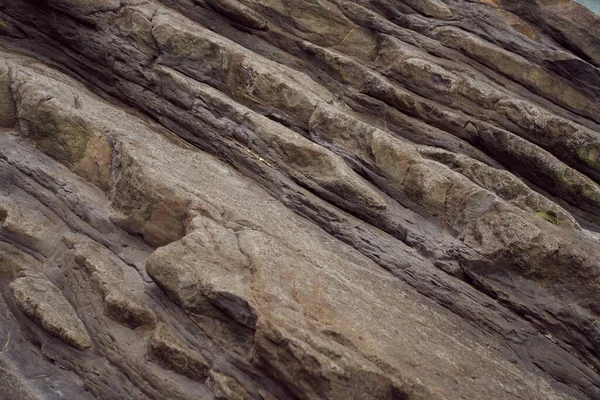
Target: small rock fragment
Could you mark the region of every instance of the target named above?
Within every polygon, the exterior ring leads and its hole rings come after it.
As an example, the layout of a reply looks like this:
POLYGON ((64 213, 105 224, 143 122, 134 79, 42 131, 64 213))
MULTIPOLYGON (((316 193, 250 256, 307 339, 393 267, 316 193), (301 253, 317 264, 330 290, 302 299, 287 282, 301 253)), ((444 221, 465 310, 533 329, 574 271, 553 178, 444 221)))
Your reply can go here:
POLYGON ((231 377, 215 371, 211 371, 209 381, 209 385, 216 398, 220 400, 246 400, 252 398, 237 380, 231 377))
POLYGON ((44 278, 30 277, 24 277, 13 281, 10 287, 17 304, 22 311, 36 322, 48 333, 59 338, 68 344, 78 349, 82 350, 92 347, 92 341, 83 323, 79 318, 72 306, 56 286, 44 278))
POLYGON ((259 14, 255 12, 250 8, 242 4, 235 0, 206 0, 209 5, 217 11, 233 21, 241 24, 253 29, 263 30, 267 30, 267 20, 259 14))
POLYGON ((163 323, 159 323, 154 330, 150 339, 148 349, 150 355, 162 366, 175 372, 197 381, 201 382, 205 381, 208 375, 209 367, 206 362, 200 354, 188 348, 176 338, 163 323))
POLYGON ((449 7, 443 2, 440 0, 406 0, 404 1, 419 12, 426 16, 441 19, 449 19, 453 17, 453 14, 449 7))
POLYGON ((91 243, 78 243, 76 247, 75 261, 84 268, 89 275, 92 283, 101 292, 104 302, 104 307, 107 314, 110 318, 118 322, 126 325, 133 329, 146 325, 153 327, 156 323, 156 315, 152 310, 134 296, 124 285, 124 275, 120 266, 110 259, 105 248, 99 245, 91 243))

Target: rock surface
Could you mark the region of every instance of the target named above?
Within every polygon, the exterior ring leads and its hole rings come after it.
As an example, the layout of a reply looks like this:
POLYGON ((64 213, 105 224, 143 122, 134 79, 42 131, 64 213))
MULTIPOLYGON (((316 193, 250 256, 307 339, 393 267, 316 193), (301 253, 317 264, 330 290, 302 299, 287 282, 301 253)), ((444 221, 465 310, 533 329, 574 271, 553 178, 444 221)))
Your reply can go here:
POLYGON ((600 17, 570 0, 149 0, 5 0, 0 3, 0 290, 0 379, 0 397, 20 399, 599 399, 600 389, 600 17))

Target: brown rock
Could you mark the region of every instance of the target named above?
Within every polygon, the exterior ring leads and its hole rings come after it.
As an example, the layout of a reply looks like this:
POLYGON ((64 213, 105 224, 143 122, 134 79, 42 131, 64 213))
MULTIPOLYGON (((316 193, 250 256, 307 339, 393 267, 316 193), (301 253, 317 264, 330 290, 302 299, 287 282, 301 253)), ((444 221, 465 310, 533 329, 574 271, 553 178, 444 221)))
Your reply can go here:
POLYGON ((10 286, 15 300, 20 309, 50 334, 57 337, 72 346, 80 350, 84 350, 92 347, 92 341, 84 325, 69 302, 65 299, 59 289, 44 278, 25 277, 16 279, 10 286))
POLYGON ((0 297, 0 349, 8 396, 86 399, 103 398, 412 399, 463 398, 600 399, 599 259, 600 193, 598 102, 600 91, 598 17, 569 1, 457 0, 348 1, 226 0, 152 2, 88 0, 2 1, 0 21, 0 290, 14 295, 0 297))
POLYGON ((233 378, 214 371, 211 371, 209 384, 212 386, 212 390, 218 400, 245 400, 250 399, 253 397, 233 378))
POLYGON ((418 11, 427 16, 436 18, 441 19, 449 19, 454 15, 450 9, 443 1, 439 0, 426 0, 422 1, 414 0, 405 0, 403 1, 418 11))
POLYGON ((263 30, 267 29, 267 20, 250 8, 235 0, 207 0, 208 4, 216 10, 224 15, 233 21, 254 29, 263 30))
POLYGON ((172 335, 167 327, 163 324, 159 323, 151 334, 148 345, 148 351, 151 357, 166 368, 170 369, 191 379, 202 382, 206 379, 208 375, 209 367, 204 359, 196 352, 188 348, 172 335))

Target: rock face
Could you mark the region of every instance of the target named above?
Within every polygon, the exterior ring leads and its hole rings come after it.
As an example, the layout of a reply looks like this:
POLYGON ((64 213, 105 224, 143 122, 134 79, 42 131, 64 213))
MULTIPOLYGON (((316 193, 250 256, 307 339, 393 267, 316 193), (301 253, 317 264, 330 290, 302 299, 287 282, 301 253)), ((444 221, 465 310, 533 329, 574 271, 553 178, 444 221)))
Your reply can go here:
POLYGON ((0 4, 0 290, 0 378, 0 397, 16 399, 600 399, 600 17, 570 0, 150 0, 3 0, 0 4))

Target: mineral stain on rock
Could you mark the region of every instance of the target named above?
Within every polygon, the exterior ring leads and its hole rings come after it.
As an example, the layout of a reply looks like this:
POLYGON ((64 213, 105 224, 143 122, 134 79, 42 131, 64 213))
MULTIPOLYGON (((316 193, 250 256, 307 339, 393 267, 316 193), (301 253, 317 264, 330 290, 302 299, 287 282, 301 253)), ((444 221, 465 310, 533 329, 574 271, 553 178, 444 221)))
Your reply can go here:
POLYGON ((600 61, 600 20, 595 2, 560 0, 309 0, 166 0, 141 2, 121 0, 3 1, 0 7, 0 294, 0 397, 10 399, 48 398, 93 399, 600 399, 600 61))

